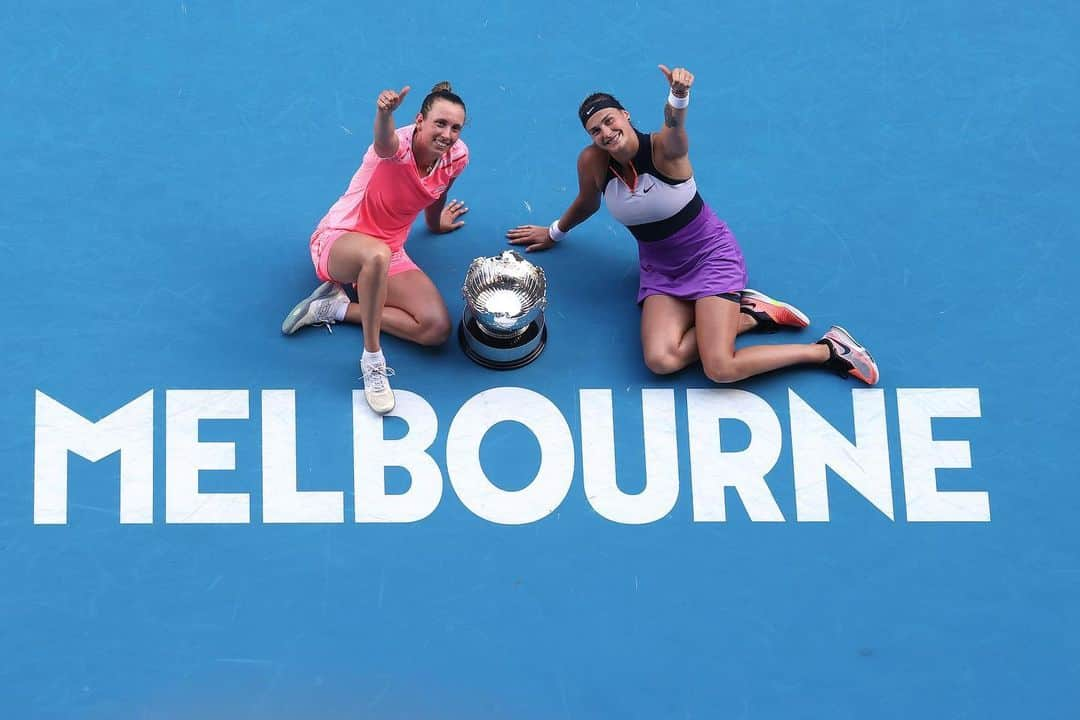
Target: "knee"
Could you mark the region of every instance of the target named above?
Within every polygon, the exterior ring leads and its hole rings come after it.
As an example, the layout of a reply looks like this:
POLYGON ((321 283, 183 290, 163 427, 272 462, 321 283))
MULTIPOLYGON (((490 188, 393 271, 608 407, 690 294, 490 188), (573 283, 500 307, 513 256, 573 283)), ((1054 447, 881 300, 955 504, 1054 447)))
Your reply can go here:
POLYGON ((381 271, 385 272, 389 267, 392 256, 391 248, 383 243, 380 243, 371 249, 370 253, 365 266, 372 271, 381 271))
POLYGON ((706 376, 710 381, 720 384, 727 384, 736 382, 743 379, 743 375, 740 371, 735 361, 734 357, 725 357, 702 357, 702 363, 703 369, 706 376))
POLYGON ((652 372, 659 375, 665 375, 674 373, 683 368, 684 364, 673 348, 665 347, 651 347, 645 348, 644 355, 644 361, 648 369, 652 372))
POLYGON ((426 317, 420 319, 420 325, 416 340, 416 343, 427 346, 436 346, 444 344, 448 340, 452 329, 450 320, 448 316, 439 314, 426 317))

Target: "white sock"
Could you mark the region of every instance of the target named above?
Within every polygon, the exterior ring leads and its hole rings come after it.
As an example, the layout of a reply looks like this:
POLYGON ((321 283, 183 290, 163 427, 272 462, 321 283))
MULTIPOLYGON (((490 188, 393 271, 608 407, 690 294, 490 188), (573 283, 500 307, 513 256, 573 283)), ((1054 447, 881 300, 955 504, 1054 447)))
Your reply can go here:
POLYGON ((334 309, 334 315, 335 321, 340 322, 344 320, 346 315, 347 308, 349 303, 348 302, 344 302, 337 305, 334 309))
POLYGON ((370 352, 365 349, 363 353, 361 363, 366 364, 381 363, 385 364, 385 359, 381 350, 381 349, 374 352, 370 352))

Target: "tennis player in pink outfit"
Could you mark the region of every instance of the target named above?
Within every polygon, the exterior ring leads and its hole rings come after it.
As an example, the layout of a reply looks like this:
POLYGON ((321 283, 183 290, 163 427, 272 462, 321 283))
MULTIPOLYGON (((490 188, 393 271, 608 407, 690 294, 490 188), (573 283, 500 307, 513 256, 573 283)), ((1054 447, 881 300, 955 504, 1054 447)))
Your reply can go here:
POLYGON ((363 326, 364 352, 360 363, 367 401, 374 411, 383 415, 394 408, 394 397, 387 378, 394 373, 386 364, 379 341, 381 331, 424 345, 438 345, 446 341, 452 328, 448 310, 435 285, 404 252, 408 233, 419 212, 423 209, 427 226, 434 233, 449 233, 461 227, 468 208, 459 200, 446 201, 451 186, 468 164, 468 149, 460 137, 467 113, 462 99, 452 92, 449 83, 440 83, 426 96, 412 124, 395 130, 393 115, 411 89, 407 85, 399 91, 385 90, 377 97, 373 140, 346 191, 318 224, 309 244, 317 278, 325 282, 288 312, 281 329, 287 335, 307 325, 349 322, 363 326), (358 302, 352 304, 343 288, 343 284, 355 284, 358 302))

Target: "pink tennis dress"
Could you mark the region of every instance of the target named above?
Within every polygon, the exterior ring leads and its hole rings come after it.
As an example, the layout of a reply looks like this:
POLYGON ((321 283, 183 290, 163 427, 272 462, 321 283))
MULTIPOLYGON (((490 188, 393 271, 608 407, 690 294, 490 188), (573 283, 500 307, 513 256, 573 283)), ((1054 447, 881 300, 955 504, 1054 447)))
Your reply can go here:
POLYGON ((392 158, 379 158, 372 145, 368 147, 360 167, 354 175, 346 191, 329 210, 319 223, 310 240, 311 257, 318 277, 323 281, 331 280, 327 267, 331 247, 340 236, 348 232, 357 232, 383 240, 393 251, 389 276, 418 268, 405 253, 404 246, 410 229, 418 214, 445 193, 452 180, 461 174, 468 163, 469 155, 467 145, 460 139, 440 158, 431 172, 422 177, 417 169, 412 148, 412 140, 415 126, 411 124, 396 130, 398 150, 392 158))

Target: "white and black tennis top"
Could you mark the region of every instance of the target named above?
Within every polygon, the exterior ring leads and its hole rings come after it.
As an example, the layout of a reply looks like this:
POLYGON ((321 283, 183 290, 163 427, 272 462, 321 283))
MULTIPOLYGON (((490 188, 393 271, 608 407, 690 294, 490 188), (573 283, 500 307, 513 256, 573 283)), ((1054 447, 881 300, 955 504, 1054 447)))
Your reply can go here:
POLYGON ((639 241, 650 242, 669 237, 689 224, 701 211, 703 201, 697 190, 694 177, 681 181, 669 178, 658 171, 652 160, 651 135, 635 130, 640 146, 632 161, 629 182, 623 176, 627 172, 617 173, 612 158, 608 165, 603 196, 613 217, 626 226, 639 241))

